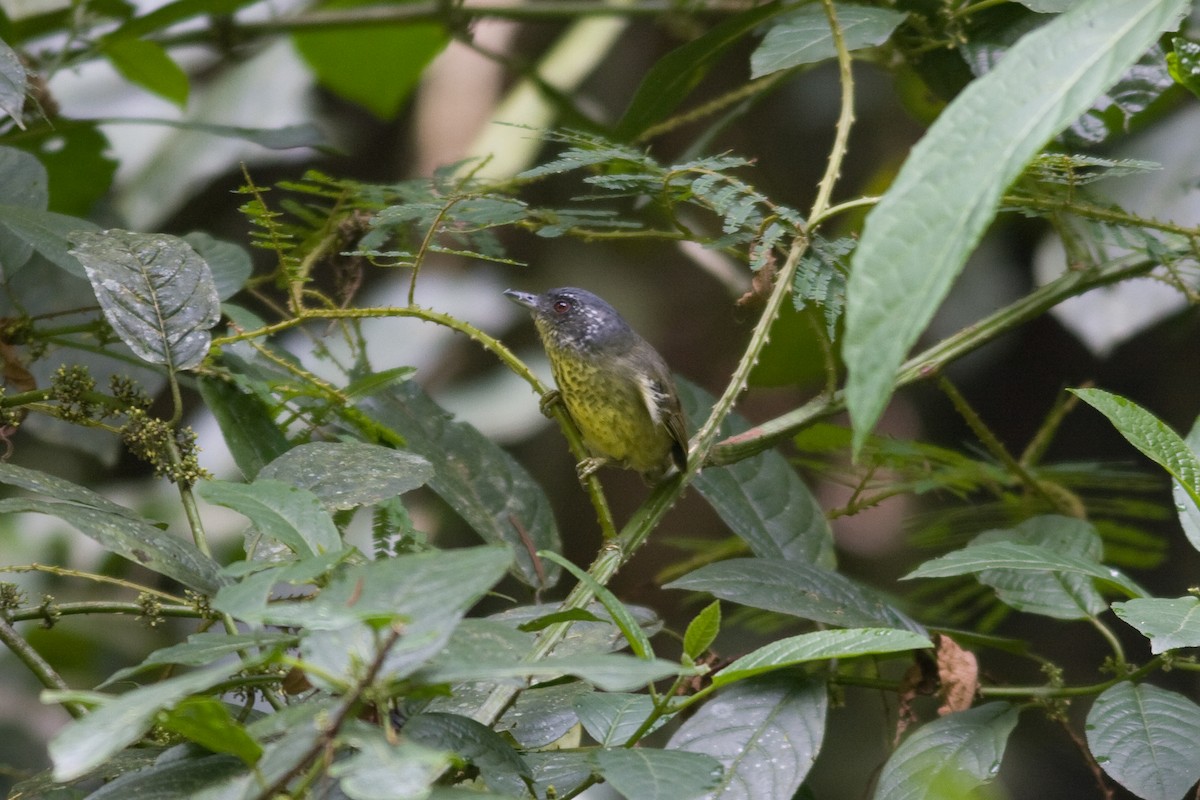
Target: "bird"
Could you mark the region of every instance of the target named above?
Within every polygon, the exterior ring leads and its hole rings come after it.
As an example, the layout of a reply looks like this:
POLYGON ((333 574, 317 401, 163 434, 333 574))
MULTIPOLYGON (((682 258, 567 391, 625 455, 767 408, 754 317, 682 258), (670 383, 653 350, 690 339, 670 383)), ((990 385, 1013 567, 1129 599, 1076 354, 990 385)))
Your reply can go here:
POLYGON ((578 463, 577 472, 581 482, 606 463, 637 471, 648 484, 655 484, 675 469, 683 472, 687 467, 688 436, 677 389, 664 358, 622 318, 608 302, 584 288, 563 287, 536 294, 509 289, 503 294, 530 311, 548 357, 558 390, 542 398, 543 411, 560 398, 579 430, 590 457, 578 463))

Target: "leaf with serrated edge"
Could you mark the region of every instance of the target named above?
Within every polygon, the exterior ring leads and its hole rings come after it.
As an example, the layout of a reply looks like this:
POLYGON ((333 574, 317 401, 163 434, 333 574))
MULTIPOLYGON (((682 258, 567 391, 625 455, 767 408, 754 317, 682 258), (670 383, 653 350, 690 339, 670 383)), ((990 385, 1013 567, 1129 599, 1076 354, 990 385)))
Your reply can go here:
POLYGON ((608 784, 625 797, 641 800, 689 800, 704 795, 717 784, 723 772, 722 764, 706 754, 675 750, 659 750, 651 748, 605 748, 596 752, 594 756, 598 770, 608 784))
POLYGON ((993 218, 1003 192, 1047 141, 1089 108, 1093 99, 1119 78, 1165 30, 1175 25, 1189 4, 1184 0, 1091 0, 1077 5, 1021 39, 993 71, 971 83, 955 98, 911 152, 894 183, 868 216, 853 262, 848 288, 843 355, 849 373, 845 391, 857 451, 879 418, 893 390, 894 377, 901 362, 934 313, 969 254, 993 218))
POLYGON ((1143 598, 1114 603, 1111 607, 1117 616, 1149 639, 1152 653, 1157 654, 1181 647, 1200 647, 1200 600, 1192 595, 1175 599, 1157 598, 1143 598))
POLYGON ((950 798, 971 797, 976 788, 993 780, 1000 767, 1008 737, 1018 720, 1018 711, 1005 703, 995 702, 941 717, 920 727, 895 749, 882 769, 873 800, 919 800, 923 798, 950 798))
POLYGON ((198 366, 207 354, 211 338, 210 330, 219 320, 221 311, 215 283, 207 263, 182 239, 164 234, 141 234, 112 229, 98 233, 80 232, 75 234, 71 254, 83 264, 106 319, 123 341, 142 359, 178 370, 186 370, 198 366))
POLYGON ((716 673, 713 678, 713 686, 722 686, 766 672, 811 661, 835 658, 849 658, 862 655, 880 655, 934 647, 932 643, 925 637, 909 631, 881 628, 861 628, 858 629, 821 631, 780 639, 739 658, 716 673))
POLYGON ((823 742, 828 705, 827 692, 824 682, 799 679, 792 675, 765 675, 736 684, 711 698, 673 734, 668 749, 709 754, 726 768, 719 783, 709 796, 715 800, 757 800, 793 797, 816 760, 823 742))
POLYGON ((1145 684, 1139 685, 1124 681, 1102 692, 1087 715, 1086 738, 1092 755, 1108 775, 1137 796, 1146 800, 1179 800, 1200 778, 1200 707, 1182 695, 1145 684))

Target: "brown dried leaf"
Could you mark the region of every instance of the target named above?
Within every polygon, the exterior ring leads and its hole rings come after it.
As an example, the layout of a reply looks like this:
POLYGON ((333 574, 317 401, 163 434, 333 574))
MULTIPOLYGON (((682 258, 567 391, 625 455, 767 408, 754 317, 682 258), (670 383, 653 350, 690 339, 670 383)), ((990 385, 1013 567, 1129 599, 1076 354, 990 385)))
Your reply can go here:
POLYGON ((970 708, 979 689, 978 664, 975 654, 962 648, 948 636, 938 634, 935 638, 937 647, 936 652, 938 677, 940 686, 939 695, 943 702, 938 711, 939 716, 970 708))

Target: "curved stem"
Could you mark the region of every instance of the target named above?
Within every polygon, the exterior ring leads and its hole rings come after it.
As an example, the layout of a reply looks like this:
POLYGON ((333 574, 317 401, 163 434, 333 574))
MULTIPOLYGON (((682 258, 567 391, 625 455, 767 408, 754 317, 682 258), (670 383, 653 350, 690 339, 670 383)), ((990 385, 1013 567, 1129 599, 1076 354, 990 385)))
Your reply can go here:
MULTIPOLYGON (((69 691, 70 688, 61 677, 13 627, 5 615, 0 615, 0 640, 38 679, 47 689, 69 691)), ((65 702, 61 704, 71 716, 77 719, 86 714, 86 709, 74 702, 65 702)))

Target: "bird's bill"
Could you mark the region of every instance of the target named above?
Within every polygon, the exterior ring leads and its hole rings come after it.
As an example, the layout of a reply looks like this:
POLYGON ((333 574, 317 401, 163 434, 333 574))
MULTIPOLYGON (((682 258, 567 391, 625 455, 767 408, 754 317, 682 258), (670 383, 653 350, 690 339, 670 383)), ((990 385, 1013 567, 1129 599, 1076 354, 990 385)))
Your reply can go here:
POLYGON ((536 307, 538 303, 538 296, 534 294, 511 289, 507 289, 502 293, 516 303, 531 309, 536 307))

